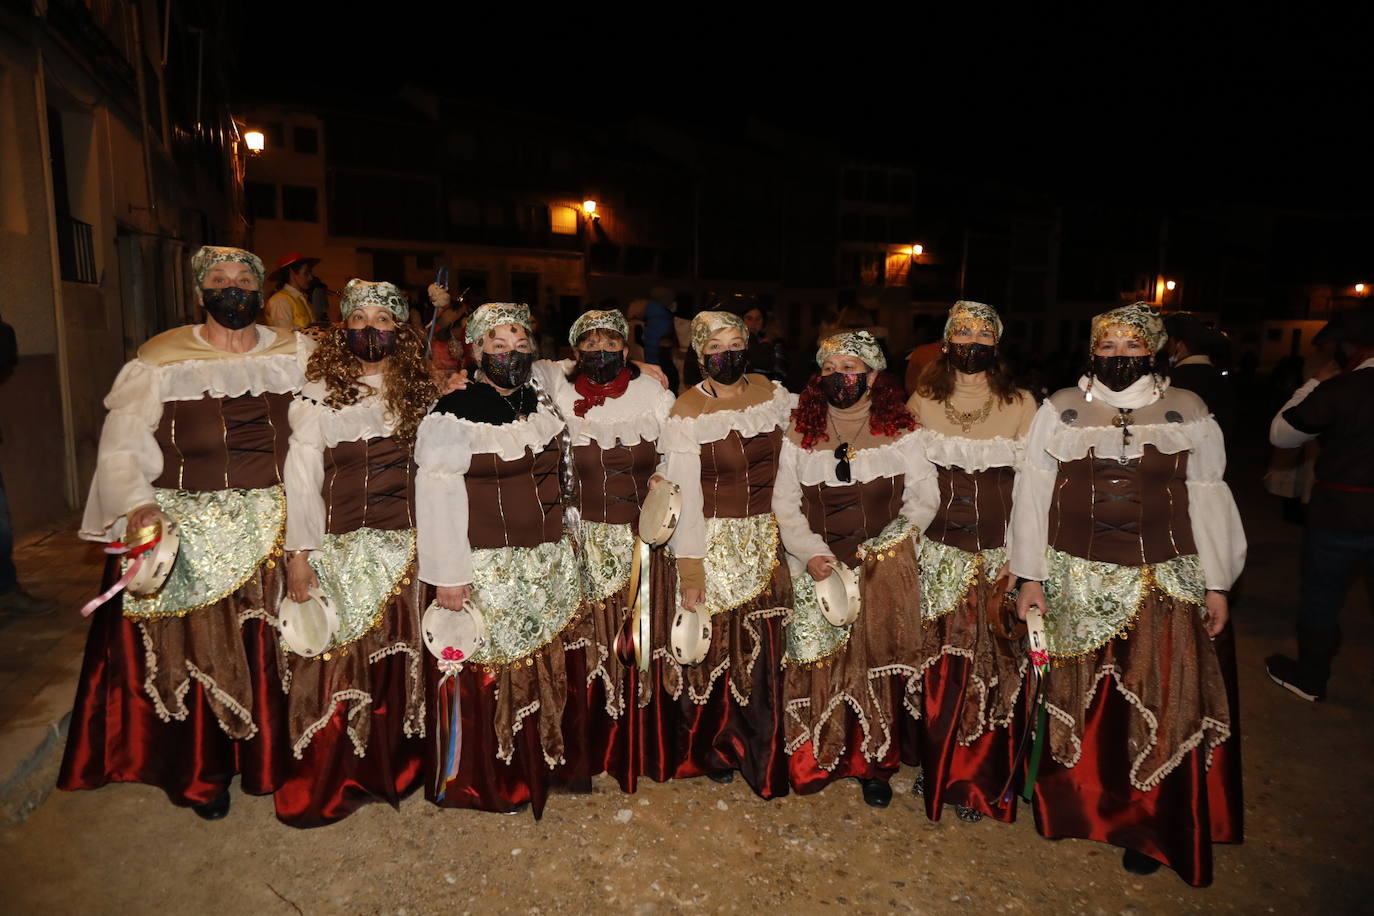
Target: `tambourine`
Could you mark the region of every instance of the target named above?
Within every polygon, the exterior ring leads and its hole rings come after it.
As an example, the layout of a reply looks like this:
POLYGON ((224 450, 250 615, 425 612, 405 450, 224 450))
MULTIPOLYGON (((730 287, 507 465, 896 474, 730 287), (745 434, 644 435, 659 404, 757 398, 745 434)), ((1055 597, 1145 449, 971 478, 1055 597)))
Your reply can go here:
POLYGON ((1033 664, 1038 665, 1048 663, 1049 657, 1048 643, 1042 609, 1038 606, 1032 604, 1027 610, 1025 622, 1026 630, 1027 649, 1033 664))
POLYGON ((328 649, 339 629, 339 620, 337 612, 332 603, 321 589, 314 588, 309 590, 309 598, 303 602, 297 602, 288 598, 282 600, 279 607, 279 621, 282 638, 292 652, 305 657, 316 657, 328 649))
POLYGON ((832 569, 832 573, 823 580, 814 582, 815 591, 822 614, 832 626, 845 626, 854 622, 858 617, 861 607, 861 601, 859 583, 852 570, 837 560, 832 560, 825 564, 832 569))
POLYGON ((683 503, 682 490, 677 484, 664 480, 653 487, 642 506, 638 524, 639 539, 652 546, 660 546, 667 543, 676 529, 681 513, 683 503))
POLYGON ((164 523, 153 524, 140 529, 126 542, 130 553, 139 554, 139 548, 160 537, 155 546, 142 553, 140 565, 125 587, 127 592, 137 597, 148 597, 158 592, 170 574, 179 552, 179 524, 174 520, 169 519, 164 523))
POLYGON ((681 665, 695 665, 704 660, 709 650, 712 631, 712 626, 709 613, 704 611, 700 612, 681 607, 674 618, 670 635, 670 645, 674 656, 681 665))
POLYGON ((451 662, 466 662, 486 641, 488 633, 484 618, 477 603, 471 599, 464 602, 462 610, 453 610, 439 605, 437 601, 431 602, 422 618, 422 635, 426 648, 437 660, 451 662))

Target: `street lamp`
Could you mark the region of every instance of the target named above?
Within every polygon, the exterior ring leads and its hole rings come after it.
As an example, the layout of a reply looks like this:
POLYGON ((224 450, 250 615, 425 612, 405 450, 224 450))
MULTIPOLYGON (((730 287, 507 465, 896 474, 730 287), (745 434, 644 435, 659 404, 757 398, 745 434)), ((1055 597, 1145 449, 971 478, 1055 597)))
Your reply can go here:
POLYGON ((248 150, 254 155, 262 153, 265 148, 265 134, 259 130, 249 130, 244 132, 243 137, 248 150))
POLYGON ((1176 281, 1172 280, 1167 280, 1165 284, 1165 288, 1169 291, 1174 291, 1177 285, 1176 281))
POLYGON ((585 215, 588 219, 595 220, 599 220, 598 207, 598 202, 594 199, 587 199, 583 201, 582 208, 585 215))
POLYGON ((1363 294, 1366 289, 1366 285, 1363 283, 1357 283, 1354 285, 1354 289, 1357 294, 1363 294))
POLYGON ((906 253, 913 257, 920 257, 924 252, 924 248, 922 244, 912 244, 906 253))

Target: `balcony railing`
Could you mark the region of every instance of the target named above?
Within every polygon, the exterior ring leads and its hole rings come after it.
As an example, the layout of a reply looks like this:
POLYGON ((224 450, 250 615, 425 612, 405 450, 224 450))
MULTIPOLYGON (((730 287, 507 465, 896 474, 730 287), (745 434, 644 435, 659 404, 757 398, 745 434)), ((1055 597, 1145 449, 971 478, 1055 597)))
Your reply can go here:
POLYGON ((58 243, 61 274, 64 281, 94 284, 98 283, 98 275, 93 238, 93 227, 89 224, 71 217, 58 215, 58 243))

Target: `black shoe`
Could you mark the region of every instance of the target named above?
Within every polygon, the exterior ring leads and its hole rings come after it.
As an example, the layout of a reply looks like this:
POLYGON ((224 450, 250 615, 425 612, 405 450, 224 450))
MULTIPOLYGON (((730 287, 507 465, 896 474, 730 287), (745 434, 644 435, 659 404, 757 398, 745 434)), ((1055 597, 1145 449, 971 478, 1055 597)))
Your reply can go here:
POLYGON ((192 806, 192 810, 203 820, 212 821, 223 819, 229 812, 231 799, 229 791, 226 787, 216 798, 209 802, 192 806))
POLYGON ((912 791, 915 796, 923 796, 925 791, 924 780, 924 773, 919 773, 914 778, 912 791))
POLYGON ((863 800, 868 806, 876 808, 887 808, 892 800, 892 790, 888 781, 881 779, 866 779, 860 778, 863 800))
POLYGON ((1130 873, 1143 876, 1155 873, 1163 864, 1157 860, 1140 852, 1127 849, 1124 853, 1122 859, 1123 868, 1130 873))
POLYGON ((708 778, 719 784, 731 784, 734 780, 734 770, 725 770, 727 771, 716 772, 708 774, 708 778))
POLYGON ((956 804, 955 809, 956 818, 963 822, 974 823, 981 821, 984 817, 983 813, 977 810, 967 806, 956 804))
POLYGON ((1270 678, 1277 684, 1308 702, 1317 702, 1326 700, 1325 683, 1317 684, 1304 676, 1298 661, 1277 653, 1266 659, 1266 669, 1270 678))

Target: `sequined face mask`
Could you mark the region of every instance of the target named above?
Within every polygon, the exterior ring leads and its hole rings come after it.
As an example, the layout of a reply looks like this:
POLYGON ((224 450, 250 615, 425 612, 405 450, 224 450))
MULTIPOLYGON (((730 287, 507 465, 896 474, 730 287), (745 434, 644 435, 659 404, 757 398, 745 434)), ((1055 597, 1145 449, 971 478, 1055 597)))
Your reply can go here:
POLYGON ((262 305, 261 292, 257 290, 247 290, 240 287, 226 287, 224 288, 201 288, 202 302, 207 312, 216 323, 230 330, 239 330, 247 327, 254 322, 261 311, 262 305))
POLYGON ((369 362, 377 362, 389 356, 394 349, 398 333, 394 330, 382 330, 370 325, 362 328, 351 328, 346 330, 346 343, 350 351, 359 359, 369 362))
POLYGON ((592 382, 598 384, 607 384, 615 380, 625 366, 625 351, 615 350, 577 351, 578 371, 592 382))
POLYGON ((868 377, 866 373, 847 373, 835 372, 821 377, 820 387, 828 403, 835 408, 848 408, 857 403, 868 390, 868 377))
POLYGON ((1109 356, 1093 355, 1091 359, 1091 372, 1094 378, 1113 391, 1123 391, 1142 377, 1150 373, 1152 369, 1153 357, 1149 355, 1137 356, 1109 356))
POLYGON ((739 381, 747 371, 748 361, 747 350, 727 350, 702 356, 704 374, 714 381, 724 385, 731 385, 739 381))
POLYGON ((534 358, 534 353, 511 350, 503 353, 481 353, 481 369, 490 382, 497 387, 507 389, 515 389, 524 386, 530 379, 534 358))
POLYGON ((996 346, 978 343, 949 343, 947 353, 950 363, 957 371, 970 375, 984 372, 992 366, 996 355, 996 346))

